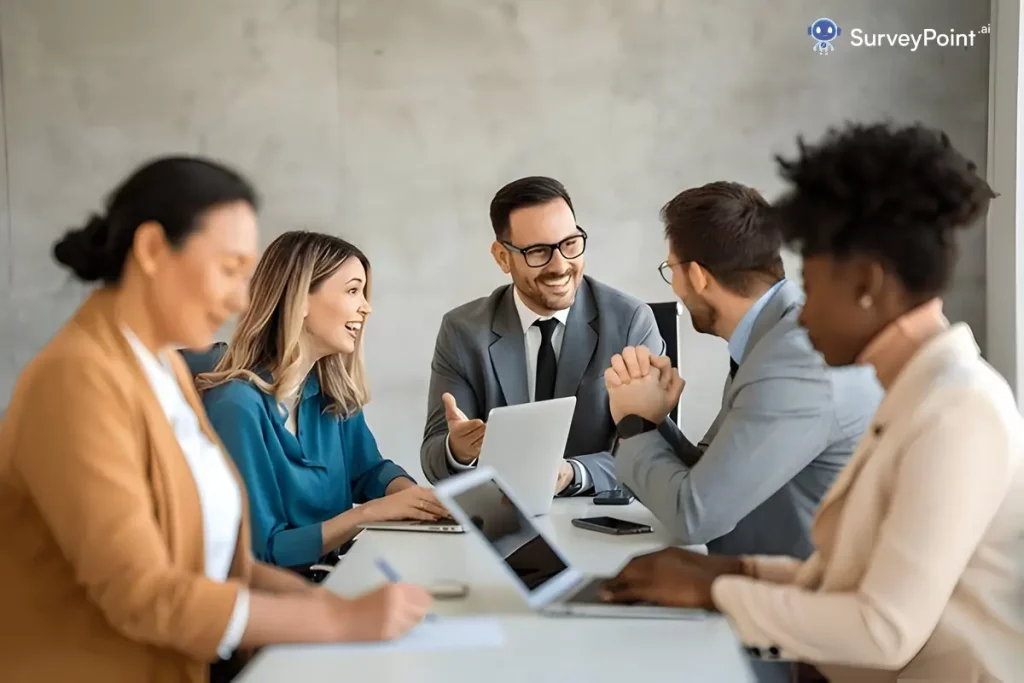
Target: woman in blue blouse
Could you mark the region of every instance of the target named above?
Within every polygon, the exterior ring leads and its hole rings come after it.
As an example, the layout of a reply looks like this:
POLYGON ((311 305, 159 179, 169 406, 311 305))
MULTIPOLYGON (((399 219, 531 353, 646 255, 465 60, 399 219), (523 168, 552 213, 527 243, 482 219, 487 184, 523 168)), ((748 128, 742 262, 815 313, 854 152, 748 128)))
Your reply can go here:
POLYGON ((240 319, 226 352, 212 370, 196 378, 210 419, 244 478, 250 495, 254 553, 263 560, 286 568, 308 565, 347 542, 365 522, 406 519, 437 520, 448 515, 431 490, 418 486, 401 467, 382 457, 361 411, 369 397, 363 359, 363 326, 371 310, 369 260, 354 246, 334 236, 307 232, 286 232, 270 244, 252 276, 250 305, 240 319))

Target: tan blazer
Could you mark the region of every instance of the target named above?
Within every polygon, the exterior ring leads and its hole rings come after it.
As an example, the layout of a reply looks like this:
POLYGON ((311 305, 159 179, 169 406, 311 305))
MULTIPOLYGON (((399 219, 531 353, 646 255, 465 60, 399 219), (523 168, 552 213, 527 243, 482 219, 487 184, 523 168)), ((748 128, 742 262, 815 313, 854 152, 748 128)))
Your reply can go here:
MULTIPOLYGON (((27 367, 16 385, 0 434, 0 680, 9 683, 28 681, 120 683, 205 681, 241 586, 248 584, 252 566, 247 501, 243 492, 243 516, 230 580, 223 583, 205 578, 202 517, 197 489, 173 431, 132 350, 115 321, 112 291, 98 289, 27 367)), ((182 359, 172 353, 175 373, 206 434, 218 444, 182 359)))
POLYGON ((855 454, 819 507, 812 533, 817 551, 806 561, 760 558, 754 561, 759 580, 743 577, 720 577, 713 586, 714 603, 727 615, 741 639, 762 657, 810 661, 833 681, 955 681, 959 683, 1024 680, 1024 543, 1024 428, 1012 393, 1003 379, 982 360, 969 328, 957 324, 925 344, 896 378, 855 454))

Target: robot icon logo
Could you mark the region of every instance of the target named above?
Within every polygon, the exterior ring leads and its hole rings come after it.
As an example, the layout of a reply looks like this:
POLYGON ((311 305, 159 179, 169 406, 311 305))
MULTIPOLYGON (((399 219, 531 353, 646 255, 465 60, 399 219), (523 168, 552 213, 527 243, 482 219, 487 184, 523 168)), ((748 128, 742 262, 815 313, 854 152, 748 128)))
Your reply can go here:
POLYGON ((828 18, 820 18, 812 23, 807 29, 808 35, 815 39, 815 43, 813 50, 820 55, 826 55, 836 48, 831 44, 842 32, 838 24, 834 21, 828 18))

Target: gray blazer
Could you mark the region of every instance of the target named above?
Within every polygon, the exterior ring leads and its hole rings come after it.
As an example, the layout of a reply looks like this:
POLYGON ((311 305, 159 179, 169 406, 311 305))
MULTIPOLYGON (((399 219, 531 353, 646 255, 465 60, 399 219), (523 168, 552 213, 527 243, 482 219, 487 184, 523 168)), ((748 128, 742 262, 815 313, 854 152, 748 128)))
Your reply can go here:
MULTIPOLYGON (((421 450, 421 467, 432 484, 451 475, 446 456, 447 422, 441 396, 450 391, 467 417, 485 419, 492 408, 529 402, 524 332, 515 306, 511 284, 496 289, 491 295, 468 303, 447 313, 441 322, 432 363, 426 422, 421 450)), ((576 395, 577 402, 565 452, 587 469, 596 492, 617 486, 610 450, 616 434, 610 414, 604 376, 612 356, 627 346, 645 345, 655 354, 663 354, 665 347, 650 306, 585 275, 567 318, 556 375, 555 398, 576 395)))
POLYGON ((870 367, 830 368, 813 348, 798 319, 804 296, 797 284, 785 282, 756 318, 743 359, 733 380, 726 380, 721 410, 699 446, 691 444, 681 432, 649 432, 621 442, 616 453, 616 474, 683 544, 707 544, 709 551, 724 554, 771 554, 807 558, 813 550, 809 531, 814 513, 839 471, 845 466, 881 400, 883 391, 870 367))

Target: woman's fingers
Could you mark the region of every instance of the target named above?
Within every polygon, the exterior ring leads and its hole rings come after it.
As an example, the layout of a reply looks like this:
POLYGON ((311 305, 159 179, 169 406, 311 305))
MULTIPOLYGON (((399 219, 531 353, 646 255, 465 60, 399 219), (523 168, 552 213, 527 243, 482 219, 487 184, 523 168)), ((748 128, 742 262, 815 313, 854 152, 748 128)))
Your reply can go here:
POLYGON ((450 514, 447 509, 437 498, 433 490, 424 487, 420 487, 417 492, 416 500, 414 504, 418 509, 435 516, 436 519, 441 519, 450 518, 450 514))
POLYGON ((439 503, 424 500, 422 509, 441 518, 445 518, 450 516, 450 514, 446 508, 439 503))
POLYGON ((437 515, 419 506, 412 506, 406 510, 405 519, 424 521, 436 521, 440 518, 437 515))

